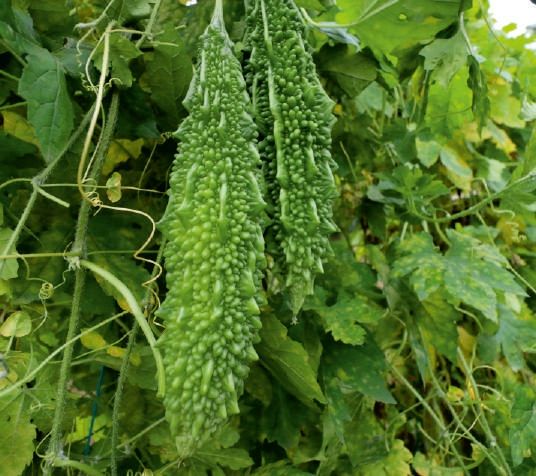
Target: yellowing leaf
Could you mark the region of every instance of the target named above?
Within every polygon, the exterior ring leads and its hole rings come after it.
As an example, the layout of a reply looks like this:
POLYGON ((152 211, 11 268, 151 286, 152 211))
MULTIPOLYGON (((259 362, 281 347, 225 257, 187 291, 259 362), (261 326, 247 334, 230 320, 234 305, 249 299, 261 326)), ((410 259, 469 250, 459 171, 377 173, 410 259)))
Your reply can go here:
POLYGON ((126 139, 117 139, 112 142, 109 148, 103 167, 103 174, 106 175, 110 174, 117 165, 127 161, 132 158, 137 159, 141 154, 142 148, 144 144, 144 139, 138 139, 134 141, 126 139))
POLYGON ((113 357, 122 358, 125 353, 125 349, 117 346, 111 346, 106 349, 107 354, 108 354, 113 357))
POLYGON ((82 336, 81 339, 82 345, 87 348, 93 350, 101 349, 107 345, 107 341, 98 333, 93 331, 89 333, 82 336))
POLYGON ((470 357, 472 355, 476 341, 475 337, 467 332, 463 326, 457 326, 458 334, 458 343, 460 348, 464 353, 466 357, 470 357))
POLYGON ((459 402, 463 400, 465 395, 464 391, 458 387, 450 385, 448 389, 447 395, 447 399, 451 402, 459 402))
POLYGON ((485 128, 494 144, 500 149, 509 155, 515 152, 517 148, 514 142, 510 138, 506 132, 491 121, 488 122, 485 128))
POLYGON ((30 316, 26 312, 22 311, 16 311, 7 318, 4 322, 0 328, 0 334, 5 337, 21 337, 29 334, 32 328, 30 316))
POLYGON ((491 117, 496 122, 512 128, 521 128, 525 126, 525 122, 520 117, 522 105, 520 100, 513 95, 511 84, 507 82, 501 76, 494 76, 488 83, 491 108, 491 117))
POLYGON ((456 187, 466 190, 470 190, 473 176, 472 170, 467 163, 459 150, 449 146, 444 146, 440 152, 440 158, 441 162, 446 168, 446 174, 456 187))
POLYGON ((106 191, 108 198, 112 203, 116 203, 120 200, 122 195, 121 188, 121 176, 118 172, 114 172, 106 182, 106 187, 107 187, 106 191))
POLYGON ((24 117, 14 112, 8 111, 2 111, 3 119, 3 128, 6 133, 11 135, 24 142, 30 143, 39 146, 39 143, 34 129, 24 117))
MULTIPOLYGON (((19 267, 17 259, 11 258, 9 259, 0 259, 0 279, 5 280, 16 278, 18 274, 18 269, 19 267)), ((10 249, 7 247, 12 236, 13 230, 6 228, 0 228, 0 254, 13 254, 17 253, 17 252, 14 246, 10 249)))
MULTIPOLYGON (((92 418, 90 415, 86 417, 78 417, 75 421, 75 429, 72 433, 68 434, 66 440, 68 443, 72 443, 82 441, 86 439, 88 435, 92 418)), ((96 442, 106 437, 106 432, 101 430, 105 427, 109 425, 110 421, 109 417, 105 414, 101 414, 96 417, 93 425, 92 442, 96 442)))

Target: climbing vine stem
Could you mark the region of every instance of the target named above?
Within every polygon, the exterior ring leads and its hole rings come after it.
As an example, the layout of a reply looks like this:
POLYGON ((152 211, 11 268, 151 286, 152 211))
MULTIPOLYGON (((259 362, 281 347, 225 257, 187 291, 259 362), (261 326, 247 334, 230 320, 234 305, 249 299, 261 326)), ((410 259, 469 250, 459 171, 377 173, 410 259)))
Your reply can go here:
MULTIPOLYGON (((112 417, 111 460, 111 472, 112 476, 118 476, 117 463, 117 455, 119 436, 119 414, 121 407, 124 387, 126 380, 130 362, 131 353, 137 337, 140 326, 137 318, 134 322, 129 334, 129 338, 126 350, 123 356, 117 384, 117 388, 115 393, 112 417)), ((142 304, 143 304, 146 315, 149 315, 149 306, 152 290, 148 285, 146 293, 142 304)), ((158 263, 162 260, 165 243, 165 240, 161 246, 155 261, 158 263)), ((161 267, 154 265, 151 280, 158 276, 161 267)))
MULTIPOLYGON (((61 429, 65 412, 68 380, 70 373, 74 344, 65 346, 58 382, 55 411, 52 426, 49 445, 46 459, 48 463, 44 469, 44 476, 50 476, 55 465, 57 457, 61 454, 62 443, 61 438, 61 429)), ((96 155, 96 159, 90 171, 90 179, 94 182, 98 182, 106 153, 114 131, 119 109, 119 93, 114 91, 110 104, 108 118, 104 127, 103 137, 96 155)), ((74 259, 71 263, 76 267, 74 289, 66 339, 69 343, 77 333, 80 314, 80 305, 86 278, 86 271, 83 267, 77 266, 78 260, 74 259)), ((92 203, 89 199, 84 199, 80 206, 72 251, 84 255, 86 251, 86 243, 89 214, 92 203)), ((88 135, 93 132, 89 130, 88 135)))

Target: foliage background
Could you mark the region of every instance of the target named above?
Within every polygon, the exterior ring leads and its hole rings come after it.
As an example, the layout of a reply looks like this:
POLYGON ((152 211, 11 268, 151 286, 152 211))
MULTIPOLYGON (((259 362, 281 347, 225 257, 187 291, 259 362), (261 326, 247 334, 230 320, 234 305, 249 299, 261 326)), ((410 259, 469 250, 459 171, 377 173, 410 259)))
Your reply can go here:
MULTIPOLYGON (((536 58, 528 37, 510 38, 490 26, 484 0, 299 0, 309 17, 310 39, 324 86, 337 103, 333 145, 340 196, 335 209, 340 232, 333 237, 334 254, 295 325, 284 298, 272 294, 263 313, 262 342, 256 347, 261 359, 253 366, 240 402, 241 414, 193 458, 179 463, 156 393, 155 362, 151 348, 132 316, 133 306, 110 282, 79 265, 85 258, 119 278, 130 290, 157 338, 163 326, 152 315, 166 289, 159 267, 161 239, 154 227, 166 205, 167 174, 177 146, 172 134, 186 113, 181 104, 189 83, 199 34, 204 30, 214 6, 210 0, 187 6, 176 0, 4 0, 0 5, 0 378, 0 466, 3 476, 39 474, 320 475, 536 475, 536 300, 536 135, 533 127, 536 116, 536 58)), ((226 22, 240 56, 244 25, 242 1, 225 4, 226 22)))

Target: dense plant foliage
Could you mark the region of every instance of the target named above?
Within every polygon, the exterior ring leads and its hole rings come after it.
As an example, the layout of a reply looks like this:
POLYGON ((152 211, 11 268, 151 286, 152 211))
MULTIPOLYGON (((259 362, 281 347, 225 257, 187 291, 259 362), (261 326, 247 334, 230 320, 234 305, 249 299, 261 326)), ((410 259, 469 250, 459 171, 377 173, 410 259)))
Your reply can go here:
MULTIPOLYGON (((306 22, 302 41, 290 35, 285 49, 313 55, 319 82, 315 84, 313 63, 303 60, 303 78, 288 78, 329 95, 335 119, 329 152, 336 163, 332 250, 300 312, 284 289, 282 261, 277 252, 279 182, 262 183, 249 113, 255 114, 261 156, 274 153, 273 111, 270 107, 270 79, 258 75, 259 67, 272 69, 273 95, 283 101, 280 65, 295 56, 266 57, 253 50, 256 5, 285 3, 224 1, 225 24, 233 44, 209 28, 214 1, 142 0, 8 0, 0 3, 0 473, 7 476, 40 474, 285 475, 530 475, 536 473, 536 359, 536 132, 536 57, 528 39, 492 30, 485 0, 296 0, 306 22), (226 408, 228 419, 192 456, 182 454, 166 418, 165 405, 178 387, 168 373, 172 363, 187 376, 180 360, 170 361, 168 350, 200 334, 185 351, 191 359, 206 339, 237 338, 232 325, 222 329, 172 325, 182 297, 171 290, 175 280, 190 272, 201 294, 206 268, 181 261, 182 246, 207 239, 218 247, 217 237, 207 237, 184 207, 173 227, 164 218, 169 195, 202 203, 198 190, 219 205, 206 210, 206 221, 218 219, 224 181, 207 181, 190 166, 191 147, 210 147, 210 139, 235 141, 239 153, 228 177, 252 199, 239 218, 248 231, 232 253, 253 253, 263 269, 258 227, 267 225, 266 273, 262 283, 248 260, 237 259, 249 290, 259 286, 247 312, 259 305, 262 328, 240 336, 246 361, 259 354, 244 381, 237 413, 226 408), (226 42, 219 54, 232 110, 225 134, 213 136, 217 94, 207 82, 187 92, 192 78, 201 73, 203 44, 226 42), (176 269, 163 270, 163 256, 177 259, 176 269), (258 91, 249 107, 241 88, 258 91), (173 166, 180 130, 182 161, 173 166), (233 79, 241 60, 246 83, 233 79), (205 97, 210 103, 196 115, 196 103, 205 97), (184 131, 206 132, 206 141, 184 131), (268 204, 264 210, 257 194, 263 193, 268 204)), ((299 140, 303 160, 330 144, 306 137, 299 140)), ((305 102, 300 111, 331 125, 330 112, 305 102)), ((203 386, 204 374, 224 371, 216 358, 213 367, 199 369, 191 384, 203 386)), ((319 175, 312 174, 302 190, 315 198, 319 175)), ((181 407, 175 428, 196 415, 181 407)), ((332 191, 316 207, 329 205, 332 191)))

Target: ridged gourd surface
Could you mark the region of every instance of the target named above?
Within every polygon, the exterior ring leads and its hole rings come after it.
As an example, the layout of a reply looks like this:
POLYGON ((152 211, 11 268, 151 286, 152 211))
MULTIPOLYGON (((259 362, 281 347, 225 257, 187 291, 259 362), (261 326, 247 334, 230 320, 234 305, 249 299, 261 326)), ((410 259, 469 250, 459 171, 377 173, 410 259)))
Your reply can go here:
POLYGON ((200 444, 225 422, 228 416, 238 412, 238 399, 251 362, 257 358, 253 345, 258 339, 258 332, 261 325, 257 300, 260 293, 260 271, 265 266, 264 243, 260 222, 265 206, 257 181, 260 160, 256 146, 256 127, 248 111, 251 106, 239 63, 232 53, 232 45, 220 21, 212 21, 202 38, 198 66, 185 102, 190 113, 177 132, 180 143, 170 178, 170 200, 160 227, 168 241, 165 250, 168 293, 158 313, 165 321, 166 327, 161 340, 166 371, 167 390, 164 401, 171 430, 186 453, 200 444))
POLYGON ((323 271, 322 263, 330 253, 329 235, 337 230, 332 220, 332 206, 336 193, 332 171, 335 165, 330 153, 333 103, 326 94, 319 81, 309 46, 304 41, 305 28, 299 11, 292 0, 254 0, 248 6, 245 44, 250 56, 246 68, 246 78, 255 109, 255 115, 262 139, 259 149, 262 157, 272 223, 267 232, 267 251, 275 250, 276 267, 290 296, 291 306, 295 314, 301 307, 306 295, 312 294, 315 276, 323 271))

